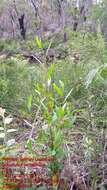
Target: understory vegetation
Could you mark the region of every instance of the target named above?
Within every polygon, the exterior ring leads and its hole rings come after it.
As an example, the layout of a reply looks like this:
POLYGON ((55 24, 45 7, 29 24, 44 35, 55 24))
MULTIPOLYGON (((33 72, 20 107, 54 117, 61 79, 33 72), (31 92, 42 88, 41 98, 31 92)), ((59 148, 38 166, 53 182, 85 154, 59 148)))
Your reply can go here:
MULTIPOLYGON (((43 181, 33 181, 33 176, 28 183, 29 187, 20 187, 20 181, 17 176, 14 186, 9 182, 5 182, 5 176, 0 169, 0 190, 4 189, 35 190, 107 190, 107 184, 107 124, 107 45, 105 36, 102 32, 99 23, 95 32, 74 31, 70 26, 64 27, 62 32, 54 35, 50 38, 45 38, 42 40, 37 34, 34 38, 30 36, 27 40, 1 38, 0 41, 0 155, 1 159, 0 161, 1 167, 6 157, 27 158, 51 158, 51 160, 41 160, 42 166, 33 166, 32 168, 23 166, 19 169, 14 170, 14 167, 7 168, 6 172, 11 176, 18 174, 30 174, 40 176, 46 180, 51 179, 48 183, 43 181), (67 35, 67 39, 63 41, 63 33, 67 35)), ((9 163, 13 162, 10 159, 9 163)))

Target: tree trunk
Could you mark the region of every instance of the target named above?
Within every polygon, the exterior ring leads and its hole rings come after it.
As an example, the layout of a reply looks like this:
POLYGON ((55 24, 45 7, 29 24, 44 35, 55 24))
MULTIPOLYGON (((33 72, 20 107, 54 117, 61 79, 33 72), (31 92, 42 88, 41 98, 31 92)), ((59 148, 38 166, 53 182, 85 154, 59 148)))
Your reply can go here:
POLYGON ((25 40, 26 36, 26 31, 24 23, 24 19, 25 15, 24 14, 22 15, 21 16, 18 20, 19 20, 20 32, 21 35, 24 40, 25 40))

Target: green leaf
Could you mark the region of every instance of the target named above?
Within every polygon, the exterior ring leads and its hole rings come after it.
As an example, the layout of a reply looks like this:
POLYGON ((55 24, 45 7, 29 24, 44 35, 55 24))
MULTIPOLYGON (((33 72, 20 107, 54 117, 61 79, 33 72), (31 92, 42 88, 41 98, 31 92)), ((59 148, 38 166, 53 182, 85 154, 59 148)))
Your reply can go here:
POLYGON ((56 109, 56 113, 58 118, 62 118, 64 116, 65 112, 64 108, 62 107, 57 107, 56 109))
POLYGON ((48 79, 49 81, 53 73, 55 65, 54 67, 54 63, 53 65, 52 63, 48 70, 48 79))
POLYGON ((73 90, 73 87, 68 93, 65 98, 64 101, 65 103, 71 94, 73 90))
POLYGON ((32 152, 32 140, 30 138, 27 142, 27 146, 30 151, 32 152))
POLYGON ((55 156, 56 155, 56 151, 54 150, 51 152, 52 156, 55 156))
POLYGON ((54 112, 52 118, 52 123, 56 122, 58 118, 56 112, 54 112))
POLYGON ((107 79, 107 66, 105 67, 101 70, 100 74, 103 79, 107 79))
POLYGON ((64 91, 64 84, 60 79, 59 82, 63 91, 64 91))
POLYGON ((43 48, 43 44, 41 40, 41 37, 40 39, 37 35, 35 38, 35 41, 38 47, 41 49, 43 48))
POLYGON ((56 91, 59 96, 62 96, 63 94, 63 90, 58 87, 55 83, 53 83, 53 87, 55 91, 56 91))
POLYGON ((36 88, 35 91, 39 96, 41 95, 40 90, 39 92, 36 88))
POLYGON ((56 130, 55 133, 54 147, 56 149, 62 144, 62 140, 63 138, 61 130, 56 130))
POLYGON ((32 96, 31 94, 28 98, 28 101, 27 106, 29 111, 31 111, 32 103, 32 96))

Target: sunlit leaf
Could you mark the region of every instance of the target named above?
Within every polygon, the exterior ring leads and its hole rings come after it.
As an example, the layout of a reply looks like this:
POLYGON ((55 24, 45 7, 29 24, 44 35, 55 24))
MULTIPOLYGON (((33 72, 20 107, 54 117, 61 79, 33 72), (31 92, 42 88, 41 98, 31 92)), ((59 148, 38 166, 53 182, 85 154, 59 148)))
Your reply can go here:
POLYGON ((41 38, 40 39, 37 35, 35 38, 35 41, 38 47, 41 49, 43 48, 43 44, 41 38))
POLYGON ((4 131, 4 128, 2 127, 0 127, 0 131, 4 131))
POLYGON ((10 124, 13 120, 13 118, 6 117, 4 120, 5 125, 6 124, 10 124))
POLYGON ((56 65, 52 64, 51 65, 48 69, 48 79, 50 80, 51 77, 53 73, 55 66, 56 65))
POLYGON ((54 150, 51 152, 52 156, 56 155, 56 151, 54 150))
POLYGON ((68 93, 65 98, 64 101, 65 103, 71 94, 73 90, 73 87, 68 93))
POLYGON ((64 116, 65 112, 65 111, 63 107, 57 107, 56 110, 57 117, 60 118, 64 116))
POLYGON ((53 83, 53 87, 55 91, 56 91, 59 96, 62 96, 63 94, 62 88, 61 90, 55 83, 53 83))
POLYGON ((11 129, 7 130, 7 133, 15 132, 19 130, 16 129, 11 129))
POLYGON ((6 144, 8 145, 6 146, 11 146, 15 144, 16 143, 15 139, 13 139, 9 140, 6 144))
POLYGON ((27 146, 30 151, 32 151, 32 140, 30 138, 27 142, 27 146))
POLYGON ((49 78, 47 83, 48 85, 49 88, 51 84, 51 78, 49 78))
POLYGON ((32 103, 32 96, 31 94, 28 98, 28 101, 27 106, 29 111, 31 111, 32 103))
POLYGON ((64 84, 60 79, 59 82, 61 86, 62 90, 64 90, 64 84))
POLYGON ((5 133, 0 133, 0 138, 4 138, 5 137, 5 133))
POLYGON ((35 90, 35 91, 40 97, 41 93, 36 89, 35 90))
POLYGON ((59 147, 62 142, 62 132, 59 130, 55 132, 55 137, 54 144, 54 148, 55 148, 59 147))
POLYGON ((6 110, 0 107, 0 116, 4 117, 5 111, 6 110))

